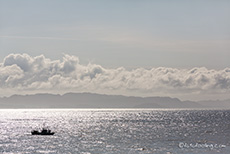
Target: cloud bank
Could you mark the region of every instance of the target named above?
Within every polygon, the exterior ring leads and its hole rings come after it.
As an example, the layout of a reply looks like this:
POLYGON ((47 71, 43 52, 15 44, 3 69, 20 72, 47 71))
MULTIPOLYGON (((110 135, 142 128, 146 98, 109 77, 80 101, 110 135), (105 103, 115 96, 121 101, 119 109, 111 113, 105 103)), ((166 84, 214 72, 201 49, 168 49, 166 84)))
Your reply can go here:
POLYGON ((87 92, 113 94, 131 95, 146 96, 154 96, 158 95, 163 96, 189 96, 193 97, 197 96, 228 95, 230 91, 230 68, 226 68, 222 70, 218 70, 208 69, 204 67, 188 69, 182 69, 161 67, 149 69, 141 68, 130 70, 128 70, 122 67, 113 69, 108 69, 96 64, 81 65, 78 57, 64 54, 62 60, 51 60, 43 55, 32 57, 27 54, 11 54, 6 56, 0 66, 0 91, 2 95, 17 94, 27 94, 41 92, 57 93, 76 92, 87 92))

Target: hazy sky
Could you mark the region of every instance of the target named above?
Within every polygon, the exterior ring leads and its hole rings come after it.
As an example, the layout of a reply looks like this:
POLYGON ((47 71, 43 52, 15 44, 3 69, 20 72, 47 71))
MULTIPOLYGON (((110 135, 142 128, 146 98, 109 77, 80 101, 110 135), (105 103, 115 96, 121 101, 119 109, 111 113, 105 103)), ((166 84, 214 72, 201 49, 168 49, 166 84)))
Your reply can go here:
POLYGON ((117 67, 121 66, 130 67, 156 67, 160 66, 173 67, 184 67, 204 66, 210 68, 224 68, 229 66, 230 48, 230 0, 218 0, 177 0, 173 1, 169 0, 101 0, 42 0, 0 0, 0 58, 1 60, 10 53, 27 53, 33 56, 43 54, 48 57, 56 59, 61 57, 63 53, 79 56, 83 63, 91 61, 102 65, 106 67, 117 67))
MULTIPOLYGON (((104 69, 115 70, 123 66, 126 72, 131 73, 133 68, 136 72, 140 68, 148 70, 156 69, 160 67, 178 69, 180 75, 198 68, 198 70, 206 70, 201 72, 208 74, 214 70, 218 75, 222 71, 226 73, 223 77, 224 81, 214 75, 210 80, 221 80, 221 84, 225 83, 224 92, 215 88, 219 86, 213 85, 215 90, 211 93, 229 95, 230 83, 230 76, 227 68, 230 66, 230 0, 224 0, 153 0, 70 0, 0 0, 0 64, 2 71, 7 69, 4 67, 16 64, 24 71, 24 76, 28 75, 25 72, 24 63, 34 64, 35 57, 44 54, 44 63, 50 66, 53 61, 60 59, 60 66, 65 60, 66 54, 79 58, 83 67, 89 67, 88 63, 96 64, 104 69), (21 55, 24 53, 28 55, 21 55)), ((144 91, 140 93, 137 89, 141 87, 134 87, 130 89, 136 92, 128 92, 124 89, 128 94, 143 95, 144 91)), ((9 78, 9 74, 3 78, 4 75, 1 76, 1 85, 5 85, 9 78)), ((210 86, 208 86, 200 91, 194 91, 199 87, 187 88, 197 94, 206 91, 201 91, 210 86)), ((175 91, 173 84, 173 88, 160 93, 171 96, 170 90, 175 91)), ((149 89, 148 95, 155 95, 149 89)), ((183 80, 181 78, 176 78, 175 81, 183 80)), ((146 85, 145 90, 152 87, 146 85)), ((48 74, 44 80, 49 80, 48 74)), ((178 90, 178 94, 185 89, 178 90)), ((119 94, 119 90, 115 93, 119 94)), ((205 75, 201 73, 200 76, 205 75)), ((198 78, 197 83, 199 86, 198 78)), ((102 92, 107 90, 103 89, 102 92)))

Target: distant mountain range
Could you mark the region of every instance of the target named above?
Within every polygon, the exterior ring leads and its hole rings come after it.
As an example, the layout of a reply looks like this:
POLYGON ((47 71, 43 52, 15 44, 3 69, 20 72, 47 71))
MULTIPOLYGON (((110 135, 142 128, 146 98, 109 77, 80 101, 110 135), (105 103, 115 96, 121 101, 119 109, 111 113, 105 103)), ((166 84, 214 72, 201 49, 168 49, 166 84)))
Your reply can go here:
POLYGON ((176 98, 164 97, 137 97, 131 96, 111 95, 107 95, 88 93, 68 93, 63 95, 47 94, 23 95, 12 95, 14 96, 0 98, 0 108, 217 108, 230 109, 230 100, 220 101, 219 100, 213 101, 201 101, 197 102, 191 101, 182 101, 176 98))

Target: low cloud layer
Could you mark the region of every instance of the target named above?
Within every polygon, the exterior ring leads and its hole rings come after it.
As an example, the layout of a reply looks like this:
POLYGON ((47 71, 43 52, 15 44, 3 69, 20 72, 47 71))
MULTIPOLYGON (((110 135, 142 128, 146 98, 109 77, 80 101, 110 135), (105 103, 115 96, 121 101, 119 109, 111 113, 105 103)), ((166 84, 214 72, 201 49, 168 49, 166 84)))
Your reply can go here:
POLYGON ((75 56, 66 55, 65 54, 61 60, 50 60, 42 55, 35 57, 25 54, 9 54, 0 65, 0 90, 2 95, 6 95, 18 93, 22 94, 42 92, 56 93, 75 92, 87 92, 113 94, 131 95, 146 96, 154 96, 158 95, 165 96, 181 96, 185 95, 189 96, 202 95, 227 95, 230 91, 230 68, 226 68, 222 70, 214 70, 203 67, 199 68, 185 69, 168 68, 162 67, 149 69, 141 68, 130 70, 128 70, 122 67, 114 69, 108 69, 96 64, 81 65, 79 61, 79 58, 75 56))

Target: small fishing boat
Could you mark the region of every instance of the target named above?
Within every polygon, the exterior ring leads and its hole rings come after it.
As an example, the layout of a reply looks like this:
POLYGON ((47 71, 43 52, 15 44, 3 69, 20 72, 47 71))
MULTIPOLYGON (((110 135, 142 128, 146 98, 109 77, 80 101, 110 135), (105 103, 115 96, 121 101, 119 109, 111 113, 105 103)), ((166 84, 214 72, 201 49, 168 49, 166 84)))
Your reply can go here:
POLYGON ((54 132, 50 132, 52 131, 49 129, 44 128, 40 131, 36 130, 31 131, 31 134, 34 135, 54 135, 54 132))

